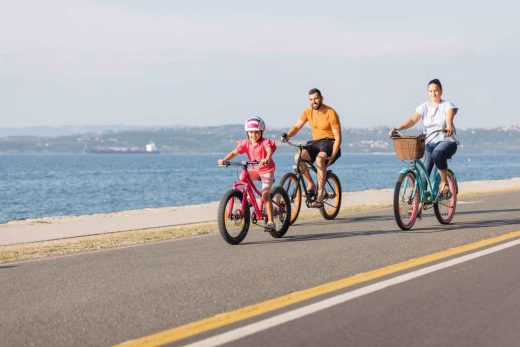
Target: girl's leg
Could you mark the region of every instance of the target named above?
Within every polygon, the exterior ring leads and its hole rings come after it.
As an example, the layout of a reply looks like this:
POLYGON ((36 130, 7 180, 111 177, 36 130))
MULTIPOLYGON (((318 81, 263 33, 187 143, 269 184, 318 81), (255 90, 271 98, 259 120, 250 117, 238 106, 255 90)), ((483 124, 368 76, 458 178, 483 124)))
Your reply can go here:
POLYGON ((260 176, 262 184, 262 198, 265 203, 266 207, 267 216, 268 222, 273 222, 273 207, 272 202, 270 196, 270 192, 274 179, 274 173, 273 172, 269 173, 261 174, 260 176))
MULTIPOLYGON (((260 176, 256 170, 252 169, 251 168, 248 172, 249 176, 252 181, 259 180, 260 180, 260 176)), ((240 175, 240 180, 243 181, 247 178, 246 177, 245 171, 242 171, 240 175)))

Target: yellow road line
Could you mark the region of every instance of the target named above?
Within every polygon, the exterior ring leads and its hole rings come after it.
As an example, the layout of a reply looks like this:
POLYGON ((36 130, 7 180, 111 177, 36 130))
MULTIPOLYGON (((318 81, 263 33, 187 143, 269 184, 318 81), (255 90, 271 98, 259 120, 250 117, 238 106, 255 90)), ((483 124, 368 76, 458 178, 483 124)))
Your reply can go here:
POLYGON ((418 258, 405 261, 321 285, 248 306, 194 322, 147 336, 124 342, 116 346, 159 346, 174 342, 205 332, 282 308, 341 289, 415 267, 497 243, 515 238, 520 236, 520 230, 506 234, 431 254, 418 258))

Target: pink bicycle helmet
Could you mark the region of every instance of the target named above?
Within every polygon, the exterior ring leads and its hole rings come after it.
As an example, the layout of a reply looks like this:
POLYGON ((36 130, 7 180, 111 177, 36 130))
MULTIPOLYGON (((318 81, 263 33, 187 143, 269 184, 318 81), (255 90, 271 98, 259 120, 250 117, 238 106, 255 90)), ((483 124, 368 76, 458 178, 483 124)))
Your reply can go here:
POLYGON ((264 131, 265 129, 265 122, 259 117, 252 117, 248 119, 247 119, 244 126, 244 130, 247 132, 248 131, 264 131))

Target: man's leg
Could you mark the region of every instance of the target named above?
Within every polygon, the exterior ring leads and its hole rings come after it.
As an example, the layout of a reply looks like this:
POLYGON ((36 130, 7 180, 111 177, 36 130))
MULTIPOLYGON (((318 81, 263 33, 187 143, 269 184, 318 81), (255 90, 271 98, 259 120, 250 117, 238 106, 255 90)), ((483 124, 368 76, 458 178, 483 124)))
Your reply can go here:
POLYGON ((328 156, 326 152, 319 152, 317 156, 315 161, 317 170, 318 182, 318 189, 316 201, 319 202, 323 202, 324 194, 324 189, 326 180, 327 166, 328 156))
MULTIPOLYGON (((307 190, 309 191, 313 191, 316 189, 307 165, 302 161, 300 163, 300 170, 302 173, 304 177, 307 182, 307 190)), ((305 160, 310 161, 311 159, 310 155, 307 150, 304 149, 301 156, 302 160, 305 160)), ((295 163, 297 163, 299 154, 297 153, 295 156, 295 163)))

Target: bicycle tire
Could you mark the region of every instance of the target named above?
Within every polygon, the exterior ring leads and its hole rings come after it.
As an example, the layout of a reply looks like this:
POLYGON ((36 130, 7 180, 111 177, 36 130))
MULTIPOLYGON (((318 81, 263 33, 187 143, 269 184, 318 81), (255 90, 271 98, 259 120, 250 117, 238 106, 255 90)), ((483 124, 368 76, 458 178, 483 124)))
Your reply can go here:
POLYGON ((449 194, 446 196, 441 196, 439 200, 433 206, 435 215, 440 224, 450 224, 454 217, 456 208, 457 196, 457 184, 456 179, 451 170, 447 170, 447 177, 449 188, 449 194))
POLYGON ((244 202, 244 197, 242 192, 235 189, 231 189, 226 192, 221 200, 218 210, 218 214, 217 218, 219 231, 223 239, 228 243, 232 245, 240 244, 246 236, 248 232, 250 223, 250 205, 246 202, 243 214, 241 211, 242 206, 244 202), (231 232, 233 228, 236 232, 231 232))
POLYGON ((342 195, 342 190, 340 181, 338 177, 333 173, 329 171, 326 177, 325 190, 324 194, 323 205, 320 209, 320 212, 323 218, 327 220, 332 220, 336 218, 339 212, 341 207, 342 195))
POLYGON ((294 224, 298 217, 301 209, 302 199, 302 190, 297 176, 293 173, 286 173, 280 181, 280 185, 287 193, 289 197, 291 205, 291 209, 290 224, 294 224))
POLYGON ((270 194, 273 205, 273 218, 276 225, 276 229, 269 230, 269 232, 274 238, 279 238, 285 235, 290 225, 291 207, 291 202, 289 196, 283 187, 277 186, 272 189, 270 194))
POLYGON ((402 230, 410 230, 413 226, 417 218, 419 210, 419 186, 416 190, 417 180, 414 173, 410 171, 400 174, 395 185, 393 201, 393 209, 396 222, 402 230))

